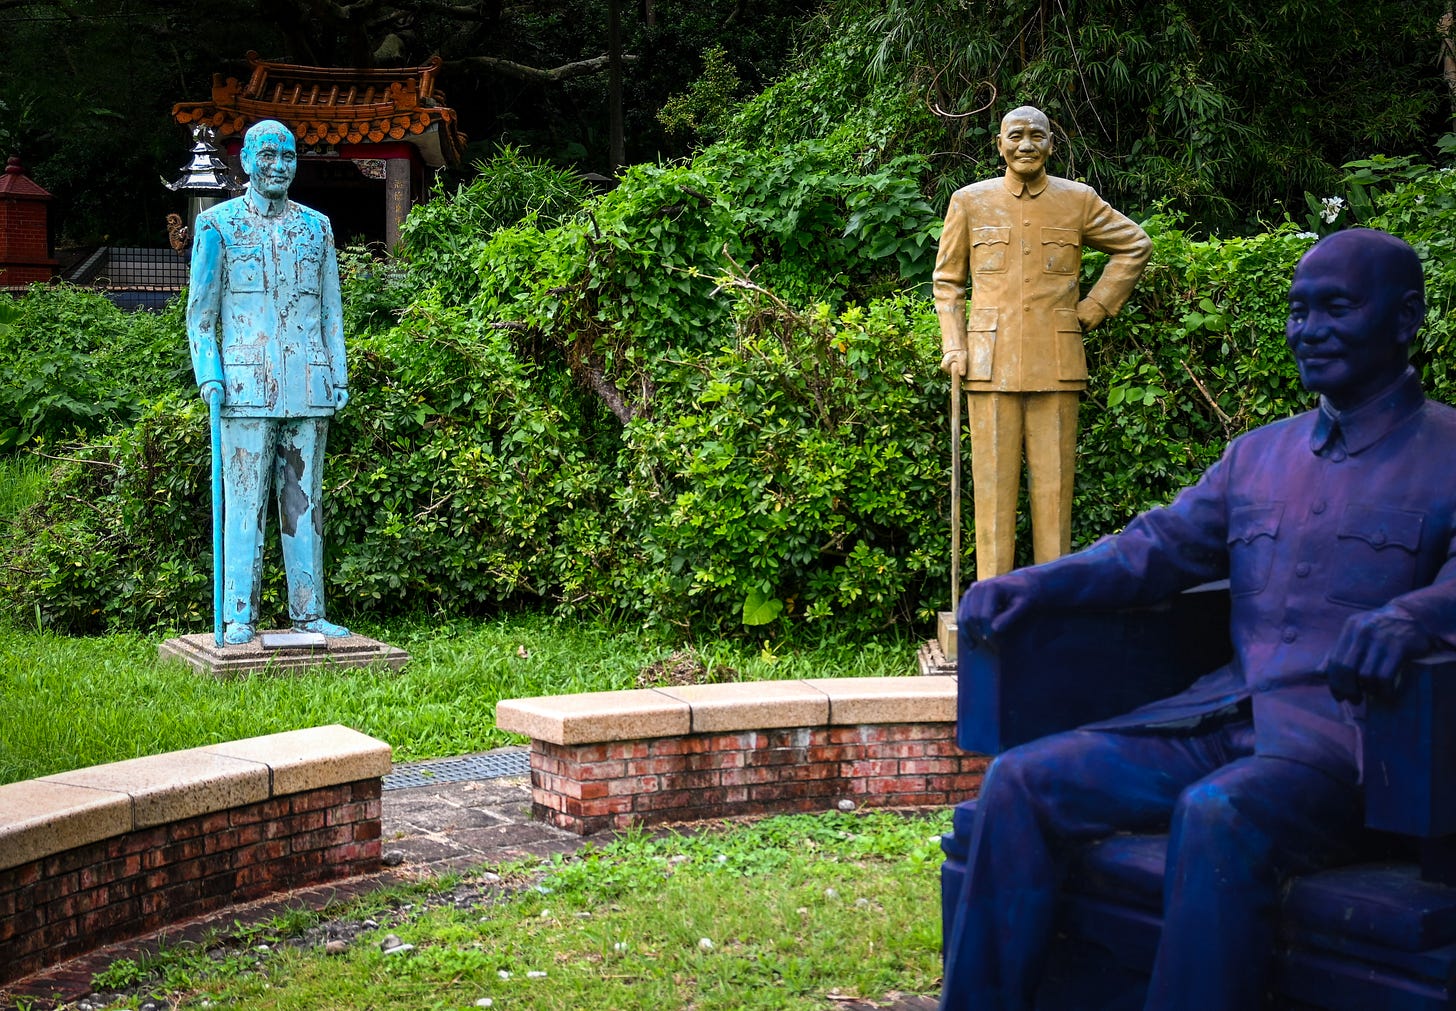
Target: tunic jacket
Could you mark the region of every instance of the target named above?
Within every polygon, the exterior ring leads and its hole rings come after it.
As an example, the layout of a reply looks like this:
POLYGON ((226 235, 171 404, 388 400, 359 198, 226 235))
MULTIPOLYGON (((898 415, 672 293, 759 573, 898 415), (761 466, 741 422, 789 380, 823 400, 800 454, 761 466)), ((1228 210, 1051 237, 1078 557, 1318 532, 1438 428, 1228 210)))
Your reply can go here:
POLYGON ((932 283, 944 351, 967 350, 966 389, 970 392, 1074 391, 1084 389, 1088 375, 1081 328, 1076 312, 1082 245, 1111 254, 1100 278, 1088 294, 1112 316, 1123 306, 1152 251, 1147 233, 1084 184, 1048 175, 1030 188, 1008 171, 1004 177, 965 186, 953 195, 945 219, 932 283), (967 312, 965 291, 969 277, 972 304, 967 312))
POLYGON ((1220 461, 1166 507, 1152 510, 1082 552, 1028 570, 1038 601, 1056 606, 1117 606, 1158 601, 1183 588, 1225 577, 1231 581, 1233 661, 1179 695, 1096 725, 1105 729, 1186 725, 1243 699, 1252 699, 1257 753, 1299 760, 1343 777, 1358 778, 1363 707, 1336 701, 1319 669, 1350 615, 1393 603, 1445 648, 1456 647, 1456 461, 1456 410, 1425 398, 1413 369, 1400 380, 1368 405, 1338 413, 1324 401, 1319 409, 1253 431, 1233 441, 1220 461))
POLYGON ((223 417, 300 417, 333 415, 335 387, 348 387, 337 264, 332 232, 326 216, 291 201, 279 201, 279 211, 269 216, 254 202, 268 203, 248 193, 201 212, 195 225, 187 319, 191 356, 198 385, 217 380, 224 385, 223 417))

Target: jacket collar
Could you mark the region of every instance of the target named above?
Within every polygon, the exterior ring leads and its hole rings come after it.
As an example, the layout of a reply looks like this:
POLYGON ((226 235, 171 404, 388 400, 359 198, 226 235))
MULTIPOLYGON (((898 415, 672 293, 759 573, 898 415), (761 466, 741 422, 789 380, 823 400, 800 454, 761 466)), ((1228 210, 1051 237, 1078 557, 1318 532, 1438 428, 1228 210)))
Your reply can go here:
POLYGON ((286 196, 276 200, 270 199, 259 193, 250 186, 245 193, 245 197, 251 210, 261 216, 271 218, 279 216, 283 213, 287 206, 288 201, 286 196))
POLYGON ((1345 451, 1354 455, 1375 444, 1418 411, 1425 400, 1419 377, 1412 367, 1408 366, 1400 378, 1363 405, 1343 412, 1336 410, 1322 395, 1310 440, 1311 451, 1320 454, 1337 436, 1342 438, 1345 451))
POLYGON ((1027 195, 1034 197, 1038 196, 1048 187, 1050 175, 1044 172, 1035 183, 1028 185, 1022 182, 1020 178, 1008 169, 1003 178, 1003 185, 1010 194, 1016 197, 1027 195))

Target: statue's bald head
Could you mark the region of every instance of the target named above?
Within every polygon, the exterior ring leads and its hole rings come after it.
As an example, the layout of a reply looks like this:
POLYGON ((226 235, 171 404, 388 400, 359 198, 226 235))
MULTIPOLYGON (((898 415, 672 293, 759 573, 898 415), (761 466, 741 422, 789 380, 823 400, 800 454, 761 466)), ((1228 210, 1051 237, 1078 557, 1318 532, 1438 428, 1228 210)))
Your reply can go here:
POLYGON ((284 124, 275 120, 263 120, 249 128, 244 137, 243 152, 253 157, 268 144, 280 148, 296 149, 296 143, 292 131, 284 124))
POLYGON ((1049 135, 1051 134, 1051 127, 1048 117, 1038 108, 1028 105, 1024 105, 1007 112, 1001 122, 1001 133, 1005 134, 1009 123, 1015 120, 1029 121, 1038 125, 1049 135))
POLYGON ((1412 292, 1424 301, 1424 272, 1419 256, 1406 241, 1388 233, 1370 228, 1353 228, 1332 233, 1323 238, 1307 251, 1296 268, 1296 273, 1318 269, 1327 272, 1340 265, 1361 273, 1363 283, 1369 287, 1390 290, 1400 293, 1412 292))

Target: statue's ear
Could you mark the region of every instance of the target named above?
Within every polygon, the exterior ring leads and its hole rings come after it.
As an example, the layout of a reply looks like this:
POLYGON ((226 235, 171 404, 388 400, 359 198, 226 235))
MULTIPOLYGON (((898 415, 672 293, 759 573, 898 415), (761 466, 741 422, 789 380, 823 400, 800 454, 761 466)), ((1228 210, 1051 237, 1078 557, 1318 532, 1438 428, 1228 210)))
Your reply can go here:
POLYGON ((1396 342, 1408 348, 1425 319, 1425 306, 1423 294, 1420 290, 1410 289, 1403 295, 1396 309, 1396 342))

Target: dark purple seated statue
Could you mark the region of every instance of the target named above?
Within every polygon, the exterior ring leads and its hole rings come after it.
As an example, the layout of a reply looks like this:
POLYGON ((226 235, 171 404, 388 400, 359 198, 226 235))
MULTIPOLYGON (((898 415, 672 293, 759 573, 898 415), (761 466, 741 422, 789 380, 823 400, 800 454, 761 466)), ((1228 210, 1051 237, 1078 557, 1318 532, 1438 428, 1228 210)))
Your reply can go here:
POLYGON ((1330 235, 1307 252, 1293 274, 1286 337, 1305 387, 1322 395, 1317 409, 1237 438, 1197 484, 1082 552, 972 585, 957 615, 962 634, 992 640, 1031 608, 1116 608, 1151 603, 1210 580, 1230 580, 1233 660, 1183 693, 1123 716, 1013 748, 995 760, 981 791, 954 931, 947 938, 943 1011, 992 1011, 1033 1007, 1067 856, 1078 844, 1124 830, 1168 832, 1163 925, 1145 1007, 1167 1011, 1259 1008, 1268 986, 1281 881, 1349 859, 1362 826, 1360 743, 1364 719, 1363 693, 1386 690, 1408 659, 1456 645, 1456 410, 1427 400, 1406 358, 1425 313, 1421 262, 1407 243, 1379 231, 1353 230, 1330 235))

